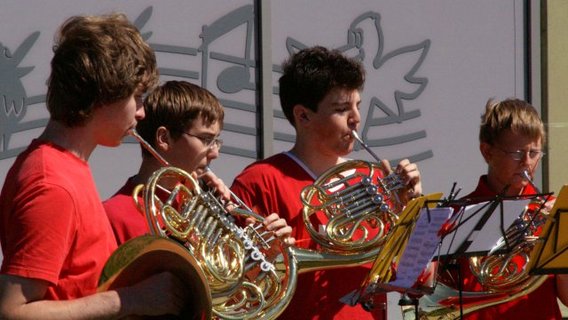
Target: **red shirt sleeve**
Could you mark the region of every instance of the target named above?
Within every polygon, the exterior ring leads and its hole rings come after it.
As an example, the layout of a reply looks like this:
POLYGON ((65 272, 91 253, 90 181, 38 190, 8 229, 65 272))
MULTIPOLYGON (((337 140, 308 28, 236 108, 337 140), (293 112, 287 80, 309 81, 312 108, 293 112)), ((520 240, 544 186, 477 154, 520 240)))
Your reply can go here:
POLYGON ((21 276, 42 279, 56 285, 60 272, 73 241, 74 233, 76 229, 77 219, 74 208, 74 201, 67 191, 58 186, 38 184, 31 187, 25 192, 19 194, 15 200, 14 210, 11 215, 9 223, 14 232, 8 233, 6 242, 3 246, 6 253, 2 271, 8 273, 21 276))

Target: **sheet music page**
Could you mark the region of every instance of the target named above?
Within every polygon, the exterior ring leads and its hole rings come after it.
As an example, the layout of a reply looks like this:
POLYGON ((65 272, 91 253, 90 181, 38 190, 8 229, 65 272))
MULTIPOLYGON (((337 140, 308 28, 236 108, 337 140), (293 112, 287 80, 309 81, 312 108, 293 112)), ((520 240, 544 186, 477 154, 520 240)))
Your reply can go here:
POLYGON ((471 242, 465 253, 486 253, 496 245, 498 241, 503 235, 501 229, 507 230, 519 215, 524 212, 525 208, 531 200, 529 199, 521 199, 519 200, 505 200, 499 205, 495 209, 481 230, 474 230, 477 224, 490 206, 490 202, 485 202, 465 207, 461 222, 466 221, 454 231, 443 237, 440 255, 454 254, 457 249, 465 242, 471 242), (503 217, 501 222, 501 204, 503 207, 503 217))
POLYGON ((438 236, 438 232, 443 224, 450 216, 453 209, 445 206, 444 208, 433 208, 429 209, 425 208, 421 209, 419 218, 405 250, 399 262, 395 280, 388 283, 389 286, 395 286, 403 288, 408 288, 412 287, 421 273, 432 259, 440 240, 438 236), (430 220, 428 216, 428 210, 430 213, 430 220))

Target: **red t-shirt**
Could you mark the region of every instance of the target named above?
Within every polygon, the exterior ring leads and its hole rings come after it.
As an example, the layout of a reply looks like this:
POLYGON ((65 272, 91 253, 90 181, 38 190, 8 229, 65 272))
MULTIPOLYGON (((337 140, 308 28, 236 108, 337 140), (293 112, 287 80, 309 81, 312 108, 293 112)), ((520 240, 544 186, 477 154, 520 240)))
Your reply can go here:
MULTIPOLYGON (((302 213, 303 206, 300 199, 301 190, 315 181, 303 168, 286 154, 278 154, 267 159, 259 161, 249 166, 240 174, 236 178, 231 188, 238 197, 260 214, 278 213, 293 228, 292 236, 296 238, 298 247, 316 249, 316 245, 305 228, 302 213)), ((298 276, 297 287, 289 306, 279 318, 284 319, 385 319, 386 309, 376 308, 370 313, 366 311, 359 305, 352 307, 339 301, 345 295, 358 288, 364 279, 368 276, 371 264, 363 266, 303 273, 298 276)), ((375 303, 386 303, 386 295, 377 295, 375 303)))
MULTIPOLYGON (((464 318, 469 320, 478 319, 482 320, 487 319, 527 319, 536 320, 540 319, 545 320, 562 319, 561 313, 558 304, 557 299, 556 280, 554 276, 549 276, 547 280, 535 290, 528 294, 520 297, 509 302, 502 303, 491 307, 484 308, 478 311, 464 315, 464 318)), ((460 258, 459 264, 462 280, 463 290, 477 292, 486 290, 477 280, 477 278, 471 273, 468 259, 460 258)), ((483 201, 498 194, 490 189, 487 183, 487 176, 485 175, 480 177, 477 188, 471 193, 462 199, 472 199, 472 205, 476 200, 483 201)), ((522 195, 530 195, 538 193, 529 185, 523 189, 522 195)), ((457 275, 453 274, 452 278, 457 280, 457 275)), ((444 283, 449 281, 443 278, 444 283)), ((456 288, 455 284, 451 286, 456 288)))
POLYGON ((41 279, 51 283, 44 299, 57 300, 73 299, 95 293, 102 268, 117 245, 93 180, 88 164, 71 153, 55 145, 44 141, 34 140, 26 151, 20 154, 8 173, 0 197, 0 239, 4 257, 0 272, 21 277, 41 279))
MULTIPOLYGON (((110 198, 104 201, 103 204, 112 227, 114 234, 119 245, 132 238, 150 233, 149 228, 145 214, 138 210, 132 196, 133 191, 136 185, 131 177, 122 188, 114 195, 110 198)), ((139 201, 144 201, 140 196, 139 201)))

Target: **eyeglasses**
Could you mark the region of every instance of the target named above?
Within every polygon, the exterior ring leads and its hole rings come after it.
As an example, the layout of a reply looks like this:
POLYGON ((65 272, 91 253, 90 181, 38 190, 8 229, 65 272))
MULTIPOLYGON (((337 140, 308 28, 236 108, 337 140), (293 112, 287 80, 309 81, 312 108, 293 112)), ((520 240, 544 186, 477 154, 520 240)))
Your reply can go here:
POLYGON ((218 149, 220 149, 223 143, 223 140, 218 137, 205 137, 197 135, 192 134, 187 132, 181 132, 189 136, 194 137, 200 140, 204 146, 211 150, 215 147, 218 149))
POLYGON ((539 159, 545 154, 543 151, 539 150, 534 150, 524 151, 526 150, 507 151, 497 147, 497 149, 506 154, 510 156, 513 160, 517 161, 521 161, 528 153, 529 158, 533 160, 539 159))

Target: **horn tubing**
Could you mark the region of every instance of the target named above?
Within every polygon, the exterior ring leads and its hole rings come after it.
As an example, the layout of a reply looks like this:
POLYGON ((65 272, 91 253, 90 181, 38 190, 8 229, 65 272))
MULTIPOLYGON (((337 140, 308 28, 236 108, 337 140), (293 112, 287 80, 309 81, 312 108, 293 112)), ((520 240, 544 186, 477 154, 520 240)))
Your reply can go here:
MULTIPOLYGON (((282 254, 288 257, 282 260, 278 259, 273 263, 280 264, 287 264, 286 269, 288 270, 286 282, 288 291, 274 301, 262 312, 262 316, 271 319, 275 318, 289 302, 294 291, 298 274, 312 271, 359 265, 373 261, 381 249, 377 247, 361 252, 340 253, 332 252, 322 252, 288 246, 282 254)), ((201 236, 201 241, 208 242, 227 241, 234 242, 234 239, 223 240, 218 233, 213 232, 206 221, 209 216, 208 211, 204 208, 194 208, 193 205, 200 206, 192 202, 192 210, 182 210, 180 217, 188 220, 188 225, 183 228, 189 231, 197 228, 205 233, 201 236), (193 211, 192 218, 188 218, 193 211)), ((170 168, 170 164, 148 143, 140 137, 136 130, 132 129, 129 133, 165 167, 155 173, 148 183, 151 193, 145 196, 146 210, 156 207, 151 202, 154 193, 160 186, 157 181, 161 174, 172 173, 177 173, 180 178, 192 178, 185 173, 181 175, 176 168, 170 168)), ((231 213, 237 215, 252 216, 260 220, 265 219, 255 213, 231 192, 232 198, 236 201, 237 207, 231 213)), ((252 255, 247 254, 238 260, 245 264, 243 268, 245 272, 251 269, 254 265, 263 262, 254 259, 252 255)), ((223 294, 230 289, 231 282, 229 281, 219 284, 211 280, 208 286, 221 286, 213 290, 212 294, 223 294)), ((212 254, 199 253, 195 255, 209 258, 199 262, 205 267, 210 263, 209 259, 223 258, 212 254)), ((228 278, 232 274, 225 275, 214 273, 217 271, 221 272, 226 270, 218 270, 214 268, 209 276, 228 278)), ((218 312, 225 316, 230 316, 230 309, 224 309, 218 310, 214 308, 213 312, 219 316, 218 312)), ((275 272, 270 270, 260 277, 273 277, 275 272)), ((237 238, 240 230, 234 230, 227 226, 231 231, 237 238)), ((275 239, 269 239, 257 244, 262 245, 266 242, 271 242, 275 239)), ((250 314, 258 313, 258 310, 248 310, 250 314)), ((204 250, 212 246, 202 246, 200 250, 204 250)), ((273 280, 279 287, 285 285, 273 280)), ((176 190, 176 192, 184 190, 176 190)))
POLYGON ((146 141, 139 135, 135 128, 134 128, 130 130, 129 129, 129 134, 132 136, 149 152, 158 160, 160 161, 163 166, 169 166, 169 165, 168 161, 164 158, 146 141))
POLYGON ((528 172, 528 170, 524 169, 521 173, 524 179, 527 180, 536 191, 536 192, 540 194, 541 192, 540 190, 532 180, 528 172))
POLYGON ((381 160, 370 148, 362 139, 358 134, 356 130, 352 130, 352 135, 363 147, 366 150, 375 158, 377 162, 381 162, 381 160))
MULTIPOLYGON (((383 188, 390 191, 403 188, 402 182, 400 178, 397 174, 393 172, 386 177, 379 179, 379 182, 383 188)), ((381 163, 381 160, 372 150, 362 139, 358 134, 356 130, 352 130, 352 135, 363 147, 377 162, 381 163)), ((397 194, 394 195, 398 198, 397 194)), ((399 201, 399 199, 396 200, 399 201)))

